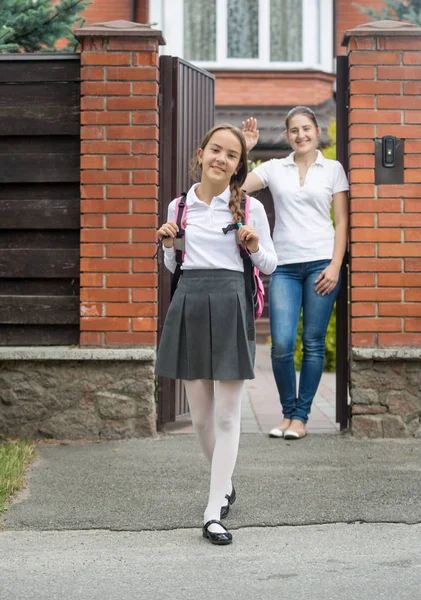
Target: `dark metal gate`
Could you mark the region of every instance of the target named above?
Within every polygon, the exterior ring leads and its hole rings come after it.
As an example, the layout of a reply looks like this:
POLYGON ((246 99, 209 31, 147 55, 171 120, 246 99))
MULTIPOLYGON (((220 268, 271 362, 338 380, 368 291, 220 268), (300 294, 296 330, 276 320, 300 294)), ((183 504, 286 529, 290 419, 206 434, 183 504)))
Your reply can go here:
MULTIPOLYGON (((348 313, 349 299, 349 256, 347 251, 341 268, 342 280, 342 285, 336 301, 336 422, 340 424, 341 431, 348 427, 349 421, 348 391, 349 373, 349 317, 348 313)), ((348 170, 348 139, 349 81, 348 56, 337 56, 337 81, 336 104, 337 132, 337 159, 343 166, 347 174, 348 170)))
MULTIPOLYGON (((214 76, 206 71, 202 70, 179 58, 168 56, 160 56, 160 158, 159 223, 165 222, 169 203, 183 191, 187 191, 191 184, 190 171, 191 161, 203 135, 214 125, 214 76)), ((180 416, 187 413, 188 409, 181 382, 158 377, 158 423, 159 427, 166 423, 173 422, 180 416)), ((165 317, 170 301, 170 287, 171 275, 164 267, 161 253, 159 264, 159 306, 158 337, 160 337, 165 317)))

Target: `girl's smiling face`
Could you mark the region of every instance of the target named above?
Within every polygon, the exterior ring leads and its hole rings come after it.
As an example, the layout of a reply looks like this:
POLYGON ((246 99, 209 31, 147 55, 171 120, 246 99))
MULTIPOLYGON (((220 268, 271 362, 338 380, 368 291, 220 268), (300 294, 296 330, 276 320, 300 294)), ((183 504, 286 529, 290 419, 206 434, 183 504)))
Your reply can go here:
POLYGON ((216 131, 211 137, 204 148, 199 148, 197 152, 198 159, 202 169, 202 180, 207 178, 210 182, 228 185, 233 175, 238 172, 242 150, 241 144, 239 140, 231 131, 222 129, 216 131))
POLYGON ((291 117, 287 133, 287 138, 295 152, 301 154, 305 154, 317 150, 318 141, 321 134, 321 127, 316 127, 311 118, 304 114, 298 114, 291 117))

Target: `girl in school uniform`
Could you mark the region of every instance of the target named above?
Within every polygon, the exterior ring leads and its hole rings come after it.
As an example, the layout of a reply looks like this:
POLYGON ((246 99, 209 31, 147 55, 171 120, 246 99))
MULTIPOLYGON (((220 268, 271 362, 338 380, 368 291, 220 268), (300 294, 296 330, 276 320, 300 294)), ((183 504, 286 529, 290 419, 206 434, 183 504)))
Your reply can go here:
MULTIPOLYGON (((243 187, 249 193, 269 186, 274 202, 275 220, 273 235, 278 265, 270 280, 270 327, 272 343, 271 352, 272 366, 283 414, 282 423, 270 431, 270 437, 300 439, 306 435, 306 423, 323 371, 327 327, 340 285, 340 270, 347 244, 348 228, 347 192, 349 187, 343 167, 339 162, 325 158, 317 148, 321 131, 314 112, 307 107, 298 106, 291 110, 286 117, 286 136, 293 150, 287 158, 271 160, 260 165, 249 174, 243 187), (303 313, 303 356, 298 393, 294 360, 295 343, 301 309, 303 313), (335 228, 330 215, 332 202, 334 212, 335 228)), ((250 150, 258 140, 257 121, 251 117, 241 126, 250 150)))
MULTIPOLYGON (((276 268, 277 260, 264 207, 259 201, 251 197, 249 223, 239 227, 231 225, 245 222, 241 202, 243 194, 241 188, 247 176, 247 150, 245 140, 240 130, 228 125, 218 125, 211 129, 204 137, 197 151, 195 170, 200 173, 200 183, 193 185, 186 197, 187 210, 185 218, 185 253, 182 268, 183 274, 168 310, 157 355, 156 374, 183 380, 195 432, 202 450, 211 465, 210 493, 204 515, 203 536, 215 544, 230 544, 233 536, 220 522, 236 498, 231 479, 236 462, 239 444, 241 400, 245 379, 254 379, 255 333, 252 299, 247 297, 243 265, 236 239, 248 250, 253 264, 264 273, 269 274, 276 268)), ((163 241, 165 266, 173 273, 176 267, 174 239, 178 230, 175 213, 176 199, 169 204, 168 220, 158 231, 158 238, 163 241)))

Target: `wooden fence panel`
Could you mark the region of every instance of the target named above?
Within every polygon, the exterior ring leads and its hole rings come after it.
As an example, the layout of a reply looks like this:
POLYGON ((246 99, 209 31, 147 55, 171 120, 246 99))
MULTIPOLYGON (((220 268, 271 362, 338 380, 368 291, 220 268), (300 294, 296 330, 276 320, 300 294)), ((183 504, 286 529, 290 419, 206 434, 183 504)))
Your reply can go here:
POLYGON ((0 318, 0 345, 67 345, 79 343, 79 324, 80 166, 80 55, 65 54, 22 55, 0 55, 0 318))
POLYGON ((79 170, 80 159, 79 155, 80 149, 79 136, 64 137, 60 136, 18 137, 9 136, 0 138, 0 183, 26 183, 24 184, 55 182, 79 182, 80 177, 79 170))

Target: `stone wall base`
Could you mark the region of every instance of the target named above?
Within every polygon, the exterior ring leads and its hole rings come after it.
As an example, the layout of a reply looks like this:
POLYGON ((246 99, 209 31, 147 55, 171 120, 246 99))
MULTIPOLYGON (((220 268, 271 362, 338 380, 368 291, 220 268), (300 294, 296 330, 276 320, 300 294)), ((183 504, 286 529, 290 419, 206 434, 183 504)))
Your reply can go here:
POLYGON ((397 356, 393 358, 385 355, 378 358, 364 359, 361 355, 351 362, 351 384, 350 388, 352 419, 352 434, 360 438, 392 438, 421 437, 421 359, 412 357, 406 359, 397 356))
POLYGON ((153 436, 156 432, 155 383, 153 360, 102 360, 98 357, 92 360, 0 360, 0 436, 33 439, 47 438, 62 439, 115 439, 153 436))

